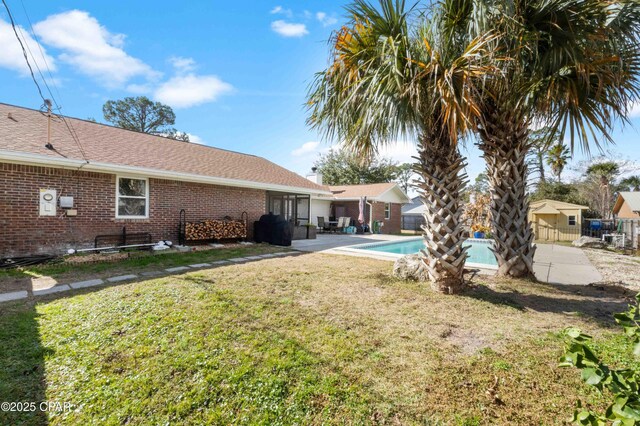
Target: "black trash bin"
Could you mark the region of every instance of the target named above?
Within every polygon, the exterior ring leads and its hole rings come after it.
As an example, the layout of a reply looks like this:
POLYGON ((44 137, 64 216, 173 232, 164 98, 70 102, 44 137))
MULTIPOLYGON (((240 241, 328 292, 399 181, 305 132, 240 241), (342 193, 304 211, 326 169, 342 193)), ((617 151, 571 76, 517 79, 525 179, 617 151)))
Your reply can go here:
POLYGON ((273 245, 286 246, 291 246, 292 234, 290 223, 282 216, 270 213, 260 217, 258 221, 254 222, 254 240, 258 243, 266 242, 273 245))

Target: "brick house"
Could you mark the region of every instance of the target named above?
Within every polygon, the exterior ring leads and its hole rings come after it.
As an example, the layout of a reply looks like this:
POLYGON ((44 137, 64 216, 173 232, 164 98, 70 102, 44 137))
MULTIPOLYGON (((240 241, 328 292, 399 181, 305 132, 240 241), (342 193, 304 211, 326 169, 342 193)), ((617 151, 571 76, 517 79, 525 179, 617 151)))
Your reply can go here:
POLYGON ((96 235, 120 233, 124 226, 129 233, 141 232, 150 233, 154 242, 162 239, 177 240, 180 209, 185 209, 186 219, 193 222, 228 217, 239 220, 245 211, 250 238, 253 222, 266 212, 277 210, 291 220, 303 224, 309 221, 311 197, 332 195, 327 189, 260 157, 145 134, 74 118, 49 117, 40 111, 0 103, 0 221, 3 237, 0 241, 0 257, 42 253, 62 253, 65 249, 92 246, 96 235))
MULTIPOLYGON (((311 198, 311 222, 317 225, 317 218, 322 216, 326 220, 347 216, 352 219, 355 224, 359 216, 359 205, 361 197, 366 197, 365 222, 372 230, 374 220, 382 224, 380 232, 386 234, 396 234, 401 233, 401 206, 411 201, 397 183, 393 182, 384 183, 336 186, 325 186, 331 192, 332 196, 320 195, 311 198)), ((320 173, 314 172, 306 177, 315 183, 322 184, 322 177, 320 173)))

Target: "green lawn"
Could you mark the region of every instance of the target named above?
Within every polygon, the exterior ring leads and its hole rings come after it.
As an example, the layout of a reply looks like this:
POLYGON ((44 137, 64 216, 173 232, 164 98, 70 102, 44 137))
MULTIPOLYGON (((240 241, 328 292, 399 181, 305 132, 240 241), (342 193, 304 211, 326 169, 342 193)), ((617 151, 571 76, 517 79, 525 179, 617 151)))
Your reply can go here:
POLYGON ((622 363, 630 359, 630 347, 611 324, 610 313, 625 310, 624 293, 596 287, 571 288, 512 281, 476 280, 476 286, 460 297, 436 294, 421 284, 391 279, 389 262, 341 256, 307 254, 293 258, 271 259, 117 286, 97 288, 46 299, 0 305, 0 401, 55 401, 72 403, 71 412, 0 413, 0 424, 358 424, 562 424, 570 415, 578 398, 599 406, 603 401, 580 383, 579 372, 556 367, 563 345, 562 330, 571 324, 597 336, 607 359, 622 363))

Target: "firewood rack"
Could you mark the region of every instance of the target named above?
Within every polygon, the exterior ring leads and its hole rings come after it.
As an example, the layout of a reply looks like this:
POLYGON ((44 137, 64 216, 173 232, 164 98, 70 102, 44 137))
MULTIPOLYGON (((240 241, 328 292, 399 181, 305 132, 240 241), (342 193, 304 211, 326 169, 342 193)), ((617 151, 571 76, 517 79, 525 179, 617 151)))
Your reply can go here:
POLYGON ((188 241, 201 242, 226 240, 230 239, 243 240, 247 240, 248 212, 242 212, 240 220, 235 220, 226 215, 223 219, 209 219, 198 222, 188 222, 187 217, 186 210, 182 209, 179 214, 178 235, 178 241, 179 245, 183 245, 188 241))

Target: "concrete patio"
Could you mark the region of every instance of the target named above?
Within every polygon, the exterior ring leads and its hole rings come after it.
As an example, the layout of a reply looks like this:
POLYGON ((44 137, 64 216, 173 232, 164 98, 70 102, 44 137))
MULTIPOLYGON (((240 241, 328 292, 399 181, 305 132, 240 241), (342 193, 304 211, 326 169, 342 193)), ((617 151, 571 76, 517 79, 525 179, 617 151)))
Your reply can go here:
MULTIPOLYGON (((593 266, 583 251, 578 248, 552 244, 537 244, 534 260, 534 273, 539 281, 555 284, 578 285, 584 285, 601 281, 603 278, 599 271, 593 266)), ((341 249, 352 245, 389 241, 396 241, 417 236, 411 234, 406 236, 377 234, 371 235, 319 234, 315 240, 301 240, 293 241, 292 248, 301 251, 353 255, 357 255, 341 249)), ((390 261, 390 259, 383 256, 378 256, 372 251, 367 257, 390 261)), ((479 270, 485 274, 492 274, 496 272, 487 268, 486 270, 479 270)))
POLYGON ((601 281, 603 278, 599 271, 593 266, 583 251, 578 248, 552 244, 537 244, 537 247, 534 259, 534 272, 538 280, 554 284, 563 284, 584 285, 601 281))

